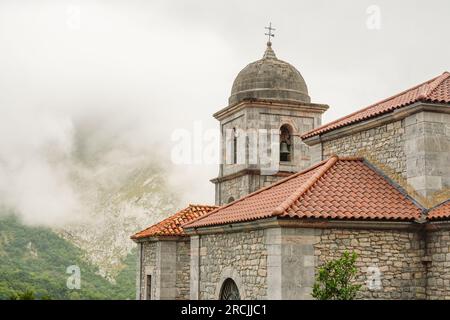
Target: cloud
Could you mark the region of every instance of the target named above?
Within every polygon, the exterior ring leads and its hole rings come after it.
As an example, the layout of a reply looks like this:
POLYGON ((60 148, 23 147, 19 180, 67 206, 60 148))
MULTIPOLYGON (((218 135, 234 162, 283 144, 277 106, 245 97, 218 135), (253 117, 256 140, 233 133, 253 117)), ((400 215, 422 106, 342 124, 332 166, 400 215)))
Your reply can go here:
POLYGON ((123 184, 131 171, 150 162, 162 162, 167 182, 185 202, 214 203, 214 186, 208 181, 218 173, 217 165, 176 166, 170 162, 171 134, 176 129, 192 130, 194 122, 201 122, 205 130, 219 127, 211 115, 225 106, 234 77, 248 63, 262 57, 265 45, 264 26, 271 20, 277 29, 274 48, 278 56, 296 66, 307 80, 313 102, 330 104, 331 108, 324 116, 324 123, 449 69, 448 58, 450 47, 442 44, 442 31, 448 29, 448 2, 439 2, 431 15, 426 4, 408 5, 406 1, 379 3, 383 20, 380 31, 368 31, 366 26, 368 2, 311 3, 282 1, 276 5, 270 1, 231 1, 226 4, 207 1, 174 2, 133 0, 129 1, 44 0, 39 2, 5 0, 0 3, 0 202, 18 211, 26 222, 49 225, 68 222, 86 216, 86 203, 96 202, 96 189, 123 184), (417 47, 417 34, 427 34, 427 46, 417 47))

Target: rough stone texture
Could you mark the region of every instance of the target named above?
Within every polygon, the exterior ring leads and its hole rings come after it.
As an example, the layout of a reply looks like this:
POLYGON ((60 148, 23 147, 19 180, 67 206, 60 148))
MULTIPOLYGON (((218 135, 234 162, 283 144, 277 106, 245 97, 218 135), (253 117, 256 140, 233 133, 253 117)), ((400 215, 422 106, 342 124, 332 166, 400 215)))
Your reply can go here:
POLYGON ((327 261, 340 257, 345 250, 358 253, 357 266, 359 271, 355 282, 363 285, 357 299, 450 299, 450 230, 420 231, 351 228, 275 228, 219 233, 207 235, 192 236, 190 244, 182 242, 176 243, 176 267, 169 265, 163 255, 172 256, 171 249, 163 244, 175 244, 175 242, 147 242, 143 244, 143 273, 140 298, 145 298, 145 274, 152 274, 154 299, 168 299, 170 292, 174 292, 172 299, 218 299, 223 282, 228 278, 232 278, 237 284, 242 298, 250 300, 275 299, 310 299, 316 271, 327 261), (174 290, 164 294, 164 288, 174 290))
POLYGON ((329 141, 323 142, 323 154, 322 159, 315 160, 322 160, 327 158, 334 154, 341 156, 352 156, 359 155, 368 156, 378 164, 382 164, 387 166, 396 174, 406 179, 406 173, 405 134, 405 126, 404 121, 398 121, 367 130, 358 132, 329 141))
POLYGON ((405 144, 407 167, 407 175, 408 183, 418 192, 423 196, 428 197, 434 196, 437 192, 441 192, 450 189, 450 114, 431 112, 420 112, 407 117, 405 121, 406 125, 406 146, 405 144))
POLYGON ((179 241, 181 242, 177 242, 177 259, 176 264, 177 262, 176 275, 177 279, 176 280, 176 300, 188 300, 190 293, 190 242, 183 242, 179 241))
POLYGON ((226 233, 210 235, 204 235, 200 237, 199 253, 200 257, 199 277, 200 281, 199 286, 199 299, 218 299, 221 285, 225 279, 223 273, 226 270, 232 270, 231 274, 236 274, 234 281, 238 283, 239 290, 242 298, 249 299, 265 299, 267 291, 267 251, 264 244, 264 230, 256 230, 231 233, 226 233))
POLYGON ((141 298, 141 289, 142 291, 141 284, 141 273, 140 275, 141 267, 141 252, 142 244, 138 242, 137 246, 136 265, 137 266, 136 271, 135 280, 136 278, 135 291, 135 298, 136 300, 140 300, 141 298))
POLYGON ((311 293, 314 282, 315 263, 314 254, 314 244, 316 241, 315 230, 300 228, 295 229, 287 228, 274 228, 265 230, 265 241, 267 248, 268 255, 267 260, 268 277, 267 281, 268 285, 267 294, 267 299, 281 299, 285 300, 298 299, 311 299, 311 293))
POLYGON ((323 229, 318 237, 318 241, 315 245, 315 254, 317 262, 317 268, 325 262, 338 257, 345 251, 355 251, 358 255, 357 266, 360 271, 357 277, 356 283, 363 284, 358 299, 425 299, 425 284, 426 280, 425 269, 421 259, 424 254, 424 243, 419 234, 414 232, 387 230, 369 230, 323 229), (377 282, 377 274, 381 282, 377 282), (371 290, 369 284, 374 287, 371 290))
POLYGON ((442 230, 428 233, 427 256, 431 259, 431 263, 428 264, 427 271, 427 299, 450 299, 450 230, 442 230))
POLYGON ((190 268, 190 246, 189 241, 146 241, 141 244, 143 249, 141 259, 141 264, 138 265, 138 273, 141 277, 140 286, 140 291, 137 295, 139 299, 146 299, 147 279, 147 275, 151 276, 152 283, 151 287, 152 291, 151 295, 153 299, 178 299, 183 300, 189 298, 190 268))
MULTIPOLYGON (((139 296, 141 300, 145 299, 146 289, 146 275, 145 270, 147 269, 149 274, 151 274, 153 270, 150 268, 156 268, 156 260, 157 246, 157 242, 145 242, 140 244, 142 247, 142 251, 141 262, 138 266, 138 273, 141 277, 140 284, 140 292, 139 296), (139 269, 142 267, 142 270, 139 269)), ((152 285, 152 296, 156 295, 155 294, 155 287, 156 286, 152 285)))
POLYGON ((216 190, 216 204, 222 205, 230 202, 233 200, 239 199, 247 194, 251 192, 251 185, 250 181, 251 177, 250 175, 245 175, 238 177, 225 181, 221 182, 220 184, 216 184, 216 188, 219 190, 216 190))
POLYGON ((199 288, 200 280, 200 236, 190 236, 190 243, 190 300, 198 300, 200 296, 200 286, 199 288))

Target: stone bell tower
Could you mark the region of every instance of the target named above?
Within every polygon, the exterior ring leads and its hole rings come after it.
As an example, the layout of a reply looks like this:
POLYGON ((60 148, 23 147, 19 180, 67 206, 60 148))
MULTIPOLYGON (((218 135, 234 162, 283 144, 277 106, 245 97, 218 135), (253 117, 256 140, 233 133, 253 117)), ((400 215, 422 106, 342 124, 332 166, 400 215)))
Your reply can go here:
POLYGON ((227 107, 217 112, 214 116, 220 123, 222 137, 221 142, 222 149, 221 153, 222 159, 219 169, 219 176, 211 181, 215 184, 215 201, 217 205, 222 205, 238 199, 293 173, 309 167, 311 163, 311 159, 309 147, 301 141, 300 135, 321 125, 322 114, 328 109, 327 105, 311 103, 306 83, 298 70, 288 63, 278 59, 273 51, 270 36, 263 58, 246 66, 238 75, 233 84, 227 107), (277 170, 263 170, 268 161, 263 161, 262 154, 277 160, 277 170))

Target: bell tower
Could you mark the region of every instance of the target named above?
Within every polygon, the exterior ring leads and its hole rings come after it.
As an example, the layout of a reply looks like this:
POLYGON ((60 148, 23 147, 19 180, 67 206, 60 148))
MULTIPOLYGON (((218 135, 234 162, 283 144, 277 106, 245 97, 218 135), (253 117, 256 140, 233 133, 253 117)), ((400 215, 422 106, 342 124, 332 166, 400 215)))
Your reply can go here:
MULTIPOLYGON (((239 199, 246 195, 271 184, 282 178, 309 167, 311 163, 311 157, 309 147, 301 141, 300 135, 321 125, 322 114, 328 109, 328 105, 311 103, 306 83, 298 70, 288 63, 278 59, 269 41, 262 59, 249 64, 239 73, 233 84, 228 106, 213 115, 220 122, 221 136, 221 161, 218 177, 212 180, 215 185, 215 199, 216 205, 222 205, 239 199)), ((269 26, 269 40, 274 29, 269 26)))

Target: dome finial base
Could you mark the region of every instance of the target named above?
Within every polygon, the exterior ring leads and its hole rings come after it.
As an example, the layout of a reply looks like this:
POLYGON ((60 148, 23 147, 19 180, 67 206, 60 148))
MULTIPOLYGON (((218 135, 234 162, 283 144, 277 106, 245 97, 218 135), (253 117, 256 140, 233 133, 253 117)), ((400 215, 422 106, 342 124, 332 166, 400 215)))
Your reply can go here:
POLYGON ((277 59, 276 55, 271 46, 272 46, 272 44, 269 40, 267 43, 267 47, 263 57, 263 59, 277 59))

